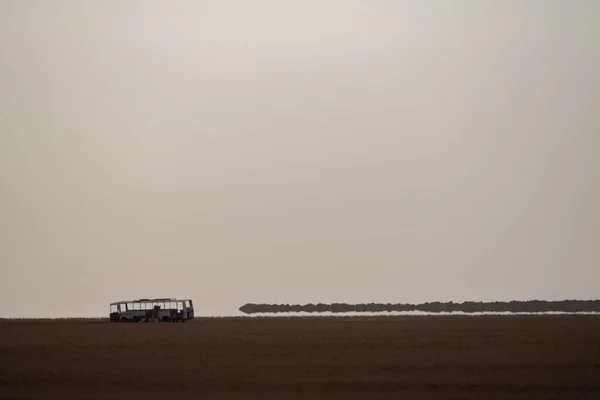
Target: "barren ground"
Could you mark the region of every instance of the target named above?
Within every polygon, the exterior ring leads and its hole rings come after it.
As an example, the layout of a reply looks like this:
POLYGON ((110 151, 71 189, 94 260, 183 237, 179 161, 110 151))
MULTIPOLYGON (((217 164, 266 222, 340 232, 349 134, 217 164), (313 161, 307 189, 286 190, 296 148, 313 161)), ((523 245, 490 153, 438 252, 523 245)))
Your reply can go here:
POLYGON ((377 317, 243 318, 200 319, 182 324, 111 324, 101 321, 0 321, 0 399, 44 398, 133 399, 267 398, 271 399, 298 398, 376 399, 380 398, 449 399, 580 399, 600 399, 600 316, 485 316, 377 317))

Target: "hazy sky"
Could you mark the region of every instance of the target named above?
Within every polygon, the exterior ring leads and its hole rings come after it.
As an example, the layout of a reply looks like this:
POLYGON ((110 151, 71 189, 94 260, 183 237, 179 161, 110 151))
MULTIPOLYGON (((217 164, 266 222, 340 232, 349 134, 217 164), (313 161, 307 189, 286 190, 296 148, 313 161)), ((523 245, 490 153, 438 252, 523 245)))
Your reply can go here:
POLYGON ((144 297, 192 297, 199 315, 232 315, 245 302, 400 302, 598 298, 600 286, 600 0, 311 1, 50 1, 2 0, 0 10, 0 316, 107 316, 110 301, 144 297))

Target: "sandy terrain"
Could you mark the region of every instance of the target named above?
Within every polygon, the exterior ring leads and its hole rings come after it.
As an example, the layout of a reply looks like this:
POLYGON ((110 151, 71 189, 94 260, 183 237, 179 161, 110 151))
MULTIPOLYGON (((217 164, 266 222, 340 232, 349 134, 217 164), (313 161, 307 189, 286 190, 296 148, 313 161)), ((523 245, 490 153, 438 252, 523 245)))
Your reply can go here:
POLYGON ((111 324, 101 321, 0 321, 0 399, 67 398, 112 399, 301 398, 372 399, 385 398, 444 399, 600 399, 600 316, 479 316, 288 318, 248 318, 200 319, 182 324, 111 324))

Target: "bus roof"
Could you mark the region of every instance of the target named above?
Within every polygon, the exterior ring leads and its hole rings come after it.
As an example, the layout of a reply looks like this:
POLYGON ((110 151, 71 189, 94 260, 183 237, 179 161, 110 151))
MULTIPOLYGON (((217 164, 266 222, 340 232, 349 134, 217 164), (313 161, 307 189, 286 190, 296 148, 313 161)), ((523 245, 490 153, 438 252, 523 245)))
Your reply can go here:
POLYGON ((145 299, 127 300, 119 301, 110 303, 110 305, 115 305, 127 303, 143 303, 164 302, 176 302, 189 301, 192 299, 163 298, 159 298, 151 299, 143 298, 145 299))

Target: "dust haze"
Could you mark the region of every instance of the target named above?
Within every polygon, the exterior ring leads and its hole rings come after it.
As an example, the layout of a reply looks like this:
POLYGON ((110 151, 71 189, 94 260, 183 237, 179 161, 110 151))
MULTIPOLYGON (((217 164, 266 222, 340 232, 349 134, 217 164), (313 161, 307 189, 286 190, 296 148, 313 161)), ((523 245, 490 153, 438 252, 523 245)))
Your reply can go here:
POLYGON ((600 3, 596 1, 292 1, 104 1, 100 2, 4 0, 0 6, 0 317, 106 316, 109 302, 144 297, 193 297, 198 315, 233 315, 244 303, 415 303, 435 301, 482 301, 594 299, 600 288, 600 211, 600 74, 600 3))

